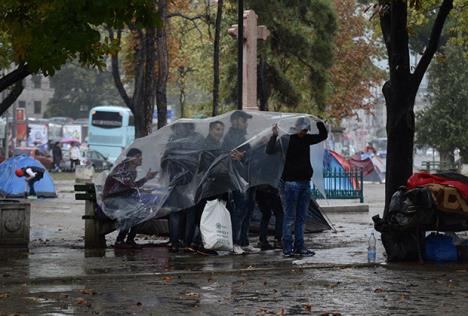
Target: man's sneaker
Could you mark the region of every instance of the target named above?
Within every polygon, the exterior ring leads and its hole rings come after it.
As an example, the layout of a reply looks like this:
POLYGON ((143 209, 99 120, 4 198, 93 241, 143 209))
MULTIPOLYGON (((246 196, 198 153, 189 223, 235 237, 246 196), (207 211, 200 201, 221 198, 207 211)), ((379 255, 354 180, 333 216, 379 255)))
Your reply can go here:
POLYGON ((311 257, 315 255, 315 252, 306 248, 303 248, 303 249, 296 251, 295 252, 296 255, 306 257, 311 257))
POLYGON ((114 249, 132 249, 132 246, 128 244, 123 241, 116 241, 114 245, 114 249))
POLYGON ((142 245, 138 244, 133 240, 128 241, 127 239, 126 243, 130 248, 135 249, 142 249, 143 247, 142 245))
POLYGON ((258 253, 260 252, 260 248, 257 248, 250 245, 248 245, 241 248, 247 253, 258 253))
POLYGON ((270 243, 266 242, 261 242, 257 245, 260 247, 261 251, 266 251, 275 249, 270 243))
POLYGON ((233 250, 232 249, 233 254, 240 255, 244 254, 246 252, 238 245, 234 245, 233 250))
POLYGON ((288 258, 290 258, 294 256, 294 253, 291 251, 284 251, 283 249, 283 257, 288 258))

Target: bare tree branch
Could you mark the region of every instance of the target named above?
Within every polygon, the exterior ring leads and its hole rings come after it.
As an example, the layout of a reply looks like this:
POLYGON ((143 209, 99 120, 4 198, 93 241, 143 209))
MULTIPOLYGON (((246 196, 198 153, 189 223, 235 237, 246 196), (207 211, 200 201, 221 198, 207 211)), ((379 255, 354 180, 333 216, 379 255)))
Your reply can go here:
POLYGON ((28 66, 23 63, 21 63, 17 68, 0 79, 0 92, 6 89, 17 82, 23 79, 29 75, 31 74, 27 67, 28 66))
MULTIPOLYGON (((118 55, 118 51, 114 51, 111 55, 112 74, 114 79, 115 84, 120 95, 129 109, 133 112, 134 110, 134 105, 132 99, 128 95, 125 89, 121 80, 120 72, 118 55)), ((117 46, 120 47, 121 39, 121 35, 122 31, 117 29, 117 46)), ((113 30, 109 28, 108 31, 111 40, 114 41, 114 34, 113 30)))
POLYGON ((440 38, 442 31, 444 25, 447 17, 453 7, 453 0, 444 0, 440 8, 432 29, 428 44, 415 70, 413 76, 416 89, 422 80, 423 77, 438 47, 440 38))
POLYGON ((17 99, 22 92, 24 88, 23 83, 22 85, 22 80, 20 80, 16 82, 16 83, 13 87, 13 88, 8 95, 0 104, 0 115, 2 115, 17 99))

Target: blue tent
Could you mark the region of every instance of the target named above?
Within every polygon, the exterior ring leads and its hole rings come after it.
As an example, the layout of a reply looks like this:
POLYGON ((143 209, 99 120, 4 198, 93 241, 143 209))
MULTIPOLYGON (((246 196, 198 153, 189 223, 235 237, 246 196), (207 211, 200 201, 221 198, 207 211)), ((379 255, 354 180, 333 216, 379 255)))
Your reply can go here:
MULTIPOLYGON (((0 164, 0 196, 11 198, 26 198, 29 192, 29 187, 24 177, 17 177, 15 173, 15 169, 31 166, 36 166, 46 169, 40 162, 31 157, 24 155, 12 157, 0 164)), ((57 197, 54 183, 51 177, 47 171, 45 171, 43 178, 34 183, 34 189, 37 197, 52 198, 57 197)))

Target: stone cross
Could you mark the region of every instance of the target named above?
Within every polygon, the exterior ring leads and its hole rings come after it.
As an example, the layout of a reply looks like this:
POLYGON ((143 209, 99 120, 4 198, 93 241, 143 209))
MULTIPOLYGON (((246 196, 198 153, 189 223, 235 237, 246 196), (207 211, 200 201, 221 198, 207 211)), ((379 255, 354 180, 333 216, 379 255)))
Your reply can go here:
MULTIPOLYGON (((244 19, 244 34, 243 57, 243 74, 242 101, 243 109, 248 110, 258 110, 257 101, 257 40, 266 40, 270 33, 266 26, 257 26, 257 16, 253 10, 246 10, 243 15, 244 19)), ((238 36, 238 25, 237 24, 229 28, 228 32, 231 36, 236 37, 238 36)))

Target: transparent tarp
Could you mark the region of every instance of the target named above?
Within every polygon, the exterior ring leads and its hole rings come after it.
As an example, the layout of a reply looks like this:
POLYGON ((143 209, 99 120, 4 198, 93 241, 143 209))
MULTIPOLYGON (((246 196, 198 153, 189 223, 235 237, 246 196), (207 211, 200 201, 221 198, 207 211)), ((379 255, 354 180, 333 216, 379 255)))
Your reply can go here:
MULTIPOLYGON (((295 133, 296 122, 303 120, 310 123, 310 134, 317 134, 318 130, 316 126, 317 118, 303 114, 250 111, 233 111, 219 116, 203 119, 182 119, 160 129, 145 137, 137 139, 118 158, 112 170, 97 181, 98 201, 107 217, 118 220, 121 226, 129 227, 155 217, 163 217, 174 211, 181 211, 195 205, 203 199, 209 199, 231 191, 245 191, 250 187, 268 183, 277 188, 283 171, 284 159, 287 151, 288 135, 295 133), (279 128, 280 150, 273 154, 267 154, 265 148, 272 134, 272 127, 276 122, 279 128)), ((323 193, 323 143, 311 146, 311 161, 314 171, 313 182, 323 193)))

